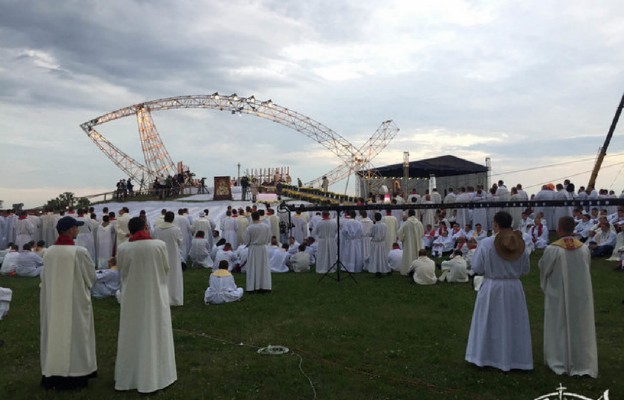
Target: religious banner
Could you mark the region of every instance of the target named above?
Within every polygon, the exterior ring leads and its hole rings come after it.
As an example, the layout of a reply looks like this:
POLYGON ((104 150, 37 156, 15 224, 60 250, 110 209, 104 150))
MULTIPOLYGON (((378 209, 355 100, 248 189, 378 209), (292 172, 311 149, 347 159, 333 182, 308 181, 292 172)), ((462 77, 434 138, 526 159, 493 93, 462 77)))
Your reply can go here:
POLYGON ((214 177, 214 191, 213 200, 232 200, 232 196, 230 182, 230 176, 221 176, 219 177, 214 177))

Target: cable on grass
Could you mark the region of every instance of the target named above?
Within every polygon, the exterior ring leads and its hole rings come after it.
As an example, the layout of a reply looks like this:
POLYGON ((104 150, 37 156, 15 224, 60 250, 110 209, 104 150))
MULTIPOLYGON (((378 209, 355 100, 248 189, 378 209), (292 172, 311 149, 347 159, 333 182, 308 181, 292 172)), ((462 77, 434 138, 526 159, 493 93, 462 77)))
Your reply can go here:
POLYGON ((194 336, 198 336, 207 338, 227 344, 235 346, 245 346, 257 349, 257 354, 264 355, 278 355, 291 354, 298 357, 300 361, 299 362, 298 367, 302 375, 308 380, 314 396, 313 399, 317 400, 317 393, 311 379, 304 371, 302 367, 303 361, 302 356, 294 352, 290 352, 290 348, 280 345, 269 345, 265 347, 260 347, 252 345, 246 344, 242 342, 237 343, 208 335, 202 332, 194 332, 178 329, 174 329, 176 331, 194 336))

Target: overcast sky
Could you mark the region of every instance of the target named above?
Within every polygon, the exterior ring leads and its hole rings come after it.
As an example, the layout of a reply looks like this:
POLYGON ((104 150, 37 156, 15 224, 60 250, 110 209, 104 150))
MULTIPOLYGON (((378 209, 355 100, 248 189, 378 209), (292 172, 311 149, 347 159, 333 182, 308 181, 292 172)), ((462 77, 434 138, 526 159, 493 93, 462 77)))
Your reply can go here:
MULTIPOLYGON (((383 121, 392 118, 401 130, 394 141, 373 161, 376 166, 401 162, 404 150, 414 160, 451 154, 482 164, 491 156, 493 178, 523 184, 534 194, 539 184, 569 177, 578 185, 585 185, 624 91, 624 12, 619 1, 442 1, 339 1, 145 0, 69 1, 0 0, 0 197, 6 207, 21 201, 30 208, 69 190, 79 196, 111 190, 124 175, 81 130, 79 124, 103 114, 144 101, 181 95, 223 93, 269 100, 323 123, 357 146, 365 142, 383 121), (558 164, 520 173, 512 171, 558 164)), ((174 162, 181 160, 200 176, 236 175, 238 169, 289 166, 294 179, 311 180, 341 163, 336 156, 302 134, 269 121, 212 110, 173 110, 153 113, 154 121, 174 162)), ((618 127, 598 180, 598 186, 620 192, 624 187, 624 140, 618 127)), ((99 132, 128 154, 143 162, 135 119, 127 118, 99 126, 99 132)), ((344 190, 344 183, 332 189, 344 190)))

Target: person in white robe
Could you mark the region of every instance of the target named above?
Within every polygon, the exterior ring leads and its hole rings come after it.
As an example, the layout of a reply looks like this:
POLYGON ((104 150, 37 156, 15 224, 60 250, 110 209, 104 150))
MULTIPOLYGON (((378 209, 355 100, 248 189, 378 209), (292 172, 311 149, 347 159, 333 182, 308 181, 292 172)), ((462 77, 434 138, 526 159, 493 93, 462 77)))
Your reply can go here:
POLYGON ((398 222, 396 218, 392 214, 392 210, 388 209, 386 212, 386 216, 383 217, 383 223, 387 226, 386 233, 386 245, 387 251, 392 250, 393 243, 397 242, 398 222))
POLYGON ((291 235, 295 238, 298 243, 303 243, 303 241, 308 235, 307 228, 307 224, 300 211, 299 211, 293 215, 291 219, 292 227, 291 235))
MULTIPOLYGON (((130 236, 128 241, 119 246, 117 257, 118 265, 121 276, 119 332, 114 377, 116 390, 136 390, 141 393, 151 393, 167 387, 177 380, 177 376, 168 284, 169 261, 167 246, 162 240, 153 240, 149 235, 145 222, 136 216, 130 220, 128 225, 130 236)), ((165 221, 171 223, 174 217, 165 215, 165 221)))
POLYGON ((116 264, 116 257, 111 257, 108 262, 108 269, 100 269, 96 271, 96 281, 91 290, 92 297, 99 299, 109 297, 115 297, 121 286, 121 278, 120 273, 116 264))
POLYGON ((301 243, 297 241, 295 237, 294 236, 290 236, 288 240, 287 252, 292 255, 293 254, 294 254, 298 251, 298 247, 299 247, 301 243))
POLYGON ((228 262, 224 260, 219 264, 219 268, 210 275, 209 280, 209 285, 204 294, 204 301, 206 305, 211 304, 216 305, 228 303, 240 300, 244 293, 243 288, 237 287, 233 276, 228 270, 228 262))
MULTIPOLYGON (((553 208, 553 215, 552 228, 555 229, 560 218, 564 216, 572 216, 572 209, 568 206, 557 206, 553 208)), ((557 200, 561 201, 572 200, 573 198, 571 193, 565 190, 564 185, 560 184, 556 184, 556 190, 553 194, 553 200, 557 200)))
POLYGON ((469 276, 474 275, 474 271, 471 270, 472 263, 472 259, 475 253, 478 246, 478 244, 477 240, 473 237, 468 240, 466 247, 467 245, 467 250, 463 255, 463 257, 466 262, 467 267, 469 276))
POLYGON ((32 251, 32 242, 30 242, 23 245, 23 251, 19 255, 17 262, 17 267, 15 271, 17 276, 24 277, 39 277, 43 268, 43 259, 32 251))
MULTIPOLYGON (((427 225, 435 226, 436 222, 436 208, 427 208, 422 210, 422 224, 426 226, 427 225)), ((421 198, 421 204, 430 205, 435 204, 430 195, 426 194, 425 196, 421 198)))
MULTIPOLYGON (((469 213, 470 209, 464 207, 456 209, 456 216, 455 221, 460 227, 472 222, 471 221, 471 217, 469 213)), ((458 203, 467 203, 472 201, 471 197, 464 187, 459 188, 459 193, 456 197, 455 202, 458 203)))
POLYGON ((571 217, 564 217, 559 220, 557 233, 560 238, 546 248, 538 264, 540 271, 540 284, 544 294, 544 363, 557 374, 578 375, 588 375, 594 378, 598 377, 598 361, 594 314, 593 294, 590 270, 591 266, 591 257, 589 249, 581 242, 573 237, 574 222, 571 217))
POLYGON ((488 227, 488 212, 486 207, 481 207, 480 203, 490 200, 488 198, 488 193, 482 189, 478 188, 475 195, 472 199, 474 206, 472 216, 473 224, 476 228, 477 223, 484 227, 488 227))
POLYGON ((237 233, 239 224, 238 223, 237 218, 232 217, 232 212, 227 210, 225 218, 221 221, 222 231, 222 237, 226 239, 226 242, 231 244, 232 248, 235 249, 238 247, 238 238, 237 233))
POLYGON ((267 211, 268 216, 267 219, 269 223, 271 230, 271 234, 277 238, 281 237, 280 236, 280 227, 279 229, 280 218, 276 215, 275 214, 275 210, 271 208, 268 208, 267 211))
POLYGON ((207 216, 206 212, 204 211, 199 213, 199 217, 195 219, 192 224, 192 233, 194 237, 198 231, 204 231, 204 238, 208 241, 210 250, 212 249, 214 244, 213 241, 213 236, 214 224, 207 216))
POLYGON ((535 221, 535 225, 531 227, 529 231, 532 238, 533 243, 535 249, 543 249, 548 245, 549 241, 549 231, 547 227, 542 223, 542 219, 540 216, 536 216, 535 221))
POLYGON ((95 282, 95 266, 86 249, 74 244, 80 222, 68 216, 57 221, 58 240, 47 251, 43 260, 44 267, 40 276, 40 350, 42 375, 41 384, 44 388, 60 390, 86 387, 89 379, 97 376, 97 368, 94 323, 90 289, 95 282))
POLYGON ((311 258, 310 254, 306 251, 307 247, 305 244, 301 244, 298 249, 299 251, 290 257, 290 263, 291 269, 295 272, 306 272, 310 271, 311 265, 311 258))
POLYGON ((464 283, 469 281, 468 275, 467 264, 466 260, 463 257, 463 253, 460 251, 455 251, 452 256, 449 260, 442 261, 441 265, 441 269, 442 273, 438 279, 441 283, 445 281, 451 283, 464 283))
POLYGON ((366 270, 369 262, 371 242, 371 230, 373 225, 373 221, 369 218, 366 210, 360 210, 360 212, 358 220, 361 224, 362 228, 362 253, 363 269, 366 270))
POLYGON ((183 275, 181 261, 180 247, 183 241, 183 236, 178 226, 174 225, 175 215, 172 211, 167 211, 165 215, 163 223, 155 225, 153 233, 154 239, 162 240, 166 246, 166 252, 168 260, 168 267, 167 279, 168 293, 171 306, 182 306, 184 293, 183 288, 183 275))
POLYGON ((392 271, 400 271, 402 266, 403 258, 403 251, 400 247, 398 243, 395 242, 392 249, 387 255, 388 268, 392 271))
POLYGON ((246 291, 251 292, 257 291, 260 292, 270 292, 272 289, 272 280, 267 251, 267 247, 271 240, 271 231, 270 227, 260 221, 260 216, 258 212, 252 212, 252 222, 245 231, 244 240, 248 246, 249 252, 246 273, 246 291))
MULTIPOLYGON (((309 223, 309 228, 312 236, 312 232, 314 232, 316 225, 322 220, 322 216, 320 212, 318 212, 313 216, 312 216, 309 223)), ((315 237, 315 239, 319 239, 317 238, 315 237)))
POLYGON ((232 218, 235 218, 238 224, 237 229, 237 243, 240 244, 244 243, 243 238, 244 233, 248 226, 249 226, 250 222, 249 218, 245 215, 244 214, 241 208, 241 213, 238 213, 237 216, 233 213, 232 218))
POLYGON ((424 234, 423 236, 421 248, 424 249, 430 249, 432 245, 436 235, 436 230, 431 226, 433 225, 427 225, 424 230, 424 234))
POLYGON ((453 237, 449 235, 449 232, 445 229, 443 229, 441 234, 433 241, 432 248, 432 256, 437 257, 441 257, 445 253, 453 251, 454 247, 454 242, 453 237))
POLYGON ((435 272, 435 262, 428 257, 427 256, 427 251, 424 249, 420 249, 418 254, 418 258, 413 261, 411 265, 409 270, 408 275, 412 275, 412 277, 415 283, 421 285, 431 285, 437 283, 437 278, 435 272))
POLYGON ((217 250, 215 254, 214 261, 213 265, 219 265, 223 261, 228 261, 228 269, 230 272, 234 270, 237 265, 240 266, 239 258, 236 252, 233 251, 229 243, 226 243, 222 246, 217 246, 217 250))
POLYGON ((326 273, 335 265, 337 258, 337 224, 335 220, 331 219, 329 212, 324 211, 322 214, 322 220, 317 223, 312 234, 318 240, 318 247, 316 261, 316 273, 326 273))
POLYGON ((36 254, 43 258, 44 255, 47 249, 45 246, 45 242, 43 240, 39 240, 35 245, 32 251, 36 254))
POLYGON ((55 227, 57 219, 55 215, 50 208, 46 208, 46 212, 41 216, 42 224, 42 238, 45 242, 48 247, 52 245, 56 240, 58 234, 55 227))
POLYGON ((85 209, 78 209, 78 215, 75 220, 84 222, 84 224, 79 227, 79 232, 77 237, 75 241, 77 246, 81 246, 86 248, 94 261, 97 259, 96 256, 93 229, 90 218, 85 217, 85 209))
POLYGON ((375 221, 370 231, 370 252, 368 262, 366 266, 367 271, 371 273, 387 274, 392 271, 388 263, 388 253, 385 241, 386 239, 386 232, 387 228, 385 224, 383 223, 381 214, 377 212, 374 216, 375 221))
POLYGON ((33 236, 35 232, 35 227, 33 223, 27 218, 27 211, 22 211, 18 219, 15 221, 14 228, 15 244, 17 244, 20 251, 23 249, 23 245, 33 240, 33 236))
POLYGON ((591 251, 591 257, 610 257, 612 254, 617 243, 617 235, 614 231, 611 226, 606 220, 602 219, 600 223, 600 227, 588 241, 588 246, 591 251))
POLYGON ((203 230, 200 230, 195 233, 195 237, 193 238, 189 252, 189 257, 192 263, 192 267, 213 268, 213 261, 211 257, 211 253, 212 247, 203 230))
POLYGON ((249 247, 242 243, 234 253, 236 257, 235 265, 234 270, 235 272, 246 273, 247 264, 249 253, 249 247))
POLYGON ((181 262, 185 263, 189 253, 192 240, 193 236, 191 225, 188 216, 184 214, 184 209, 178 209, 178 215, 174 215, 173 224, 179 228, 182 235, 182 241, 179 246, 179 251, 182 258, 181 262))
POLYGON ((5 255, 2 262, 2 266, 0 268, 0 275, 7 275, 11 276, 16 274, 17 264, 20 254, 18 250, 18 246, 16 244, 12 244, 8 251, 5 255))
MULTIPOLYGON (((544 216, 544 222, 547 227, 553 226, 554 207, 550 206, 546 206, 544 207, 535 207, 535 212, 536 216, 539 212, 542 212, 544 216)), ((536 201, 544 201, 554 200, 555 196, 555 192, 547 185, 543 185, 541 190, 537 192, 533 200, 536 201)))
POLYGON ((422 244, 422 239, 424 235, 424 229, 422 223, 415 217, 416 213, 414 209, 410 209, 408 212, 408 218, 402 225, 398 232, 398 238, 402 241, 403 257, 400 271, 401 275, 407 276, 409 270, 412 263, 417 257, 422 244))
POLYGON ((310 264, 311 266, 316 264, 316 255, 318 248, 318 244, 315 239, 315 238, 311 236, 306 239, 306 245, 305 252, 309 255, 310 259, 310 264))
POLYGON ((483 239, 487 238, 487 233, 483 228, 481 224, 476 224, 473 232, 471 236, 472 237, 468 237, 468 241, 470 238, 474 238, 477 242, 478 243, 482 241, 483 239))
MULTIPOLYGON (((15 229, 15 223, 18 219, 13 210, 9 209, 5 218, 5 239, 6 243, 15 243, 15 236, 16 238, 15 229)), ((18 247, 19 249, 19 244, 18 247)))
MULTIPOLYGON (((521 218, 522 211, 522 207, 509 207, 509 211, 513 221, 512 226, 513 230, 517 230, 520 228, 522 217, 521 218)), ((518 193, 517 187, 512 187, 510 192, 511 194, 510 201, 515 201, 515 202, 523 200, 522 196, 518 193)))
POLYGON ((116 248, 118 248, 123 242, 127 241, 130 235, 128 228, 128 223, 131 217, 129 213, 129 209, 127 207, 123 207, 119 212, 119 216, 115 219, 113 225, 115 230, 116 236, 116 248))
POLYGON ((98 269, 103 269, 107 267, 109 261, 113 254, 113 249, 115 241, 115 233, 113 225, 110 222, 110 217, 106 214, 103 218, 103 222, 96 227, 96 256, 97 258, 96 265, 98 269))
MULTIPOLYGON (((269 264, 271 272, 282 273, 289 272, 289 268, 288 265, 290 261, 291 255, 289 252, 289 246, 285 244, 280 247, 271 247, 268 253, 269 260, 269 264)), ((298 247, 304 246, 304 252, 305 250, 305 245, 303 244, 298 247)), ((306 255, 309 261, 309 257, 306 253, 306 255)))
POLYGON ((579 240, 584 243, 588 240, 589 236, 589 232, 594 225, 591 223, 589 214, 583 213, 581 217, 581 221, 577 224, 575 226, 573 234, 575 238, 579 240))
POLYGON ((528 232, 530 227, 534 225, 534 221, 530 216, 530 214, 528 210, 526 210, 521 213, 521 218, 520 223, 517 229, 524 232, 528 232))
POLYGON ((340 232, 341 238, 341 259, 347 271, 354 273, 358 273, 363 270, 362 243, 363 232, 361 223, 355 219, 356 215, 355 211, 351 210, 342 222, 340 232))
POLYGON ((8 288, 6 288, 0 287, 0 320, 1 320, 8 314, 10 307, 10 303, 12 299, 12 290, 8 288))
POLYGON ((520 234, 511 230, 512 218, 509 213, 502 211, 494 215, 493 228, 495 235, 481 241, 472 259, 472 269, 476 274, 483 275, 484 279, 476 298, 469 335, 465 358, 469 362, 481 367, 488 366, 507 371, 512 369, 533 370, 533 363, 531 337, 527 305, 520 277, 529 273, 529 257, 520 234))

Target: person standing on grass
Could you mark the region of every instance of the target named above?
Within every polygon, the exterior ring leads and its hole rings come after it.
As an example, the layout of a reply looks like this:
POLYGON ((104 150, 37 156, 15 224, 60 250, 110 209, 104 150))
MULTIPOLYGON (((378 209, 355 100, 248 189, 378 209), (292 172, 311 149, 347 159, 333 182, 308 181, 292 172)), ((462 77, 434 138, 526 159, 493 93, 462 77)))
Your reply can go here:
POLYGON ((407 276, 408 272, 413 261, 418 258, 419 253, 422 243, 422 239, 424 235, 424 229, 422 224, 416 217, 415 209, 408 209, 408 218, 401 226, 398 231, 398 238, 402 241, 403 256, 400 271, 401 275, 407 276))
POLYGON ((382 221, 382 215, 377 211, 374 216, 375 221, 370 231, 371 242, 370 247, 370 255, 368 261, 367 268, 368 272, 378 274, 386 274, 392 271, 388 264, 388 253, 385 242, 386 238, 386 233, 387 227, 382 221))
POLYGON ((117 256, 118 266, 121 275, 120 306, 120 319, 114 377, 116 390, 137 390, 141 393, 149 393, 165 388, 177 380, 177 376, 169 297, 168 282, 169 263, 166 243, 151 238, 142 218, 136 217, 129 220, 128 227, 131 237, 119 247, 117 256))
POLYGON ((472 259, 472 271, 485 277, 478 293, 474 308, 465 357, 466 361, 481 367, 488 366, 507 371, 514 369, 533 370, 532 346, 527 306, 522 284, 519 278, 529 272, 529 255, 525 248, 525 244, 520 233, 511 229, 512 217, 507 211, 499 211, 494 215, 493 222, 494 235, 481 241, 472 259))
POLYGON ((131 216, 127 207, 122 207, 119 211, 119 216, 115 220, 114 226, 116 235, 116 248, 118 248, 123 242, 127 241, 130 235, 128 229, 128 222, 131 216))
POLYGON ((594 378, 598 377, 598 360, 595 328, 592 284, 590 272, 591 258, 590 249, 572 236, 576 223, 570 215, 559 218, 557 234, 561 238, 548 246, 539 262, 541 288, 545 294, 544 333, 544 363, 557 374, 580 375, 588 375, 594 378))
POLYGON ((327 273, 337 261, 337 224, 336 220, 331 219, 328 211, 322 211, 322 219, 315 226, 312 233, 312 236, 318 238, 318 247, 316 259, 316 273, 327 273))
POLYGON ((89 379, 97 376, 97 370, 94 323, 90 290, 96 280, 95 265, 86 249, 75 245, 74 240, 78 234, 78 226, 84 224, 68 216, 60 219, 56 226, 59 236, 55 243, 47 250, 43 259, 44 267, 41 273, 40 296, 40 349, 42 376, 41 385, 47 389, 65 390, 86 387, 89 379))
POLYGON ((179 227, 174 224, 175 214, 171 211, 167 211, 164 218, 164 222, 156 225, 153 232, 154 239, 162 240, 166 245, 166 247, 169 267, 167 277, 168 293, 171 306, 182 306, 184 297, 182 264, 180 251, 180 247, 183 242, 183 235, 179 227))
POLYGON ((271 271, 269 263, 267 248, 271 240, 271 230, 269 226, 261 222, 259 213, 256 211, 251 214, 252 222, 246 229, 243 239, 249 248, 248 259, 246 269, 246 292, 271 292, 272 288, 272 284, 271 271))

